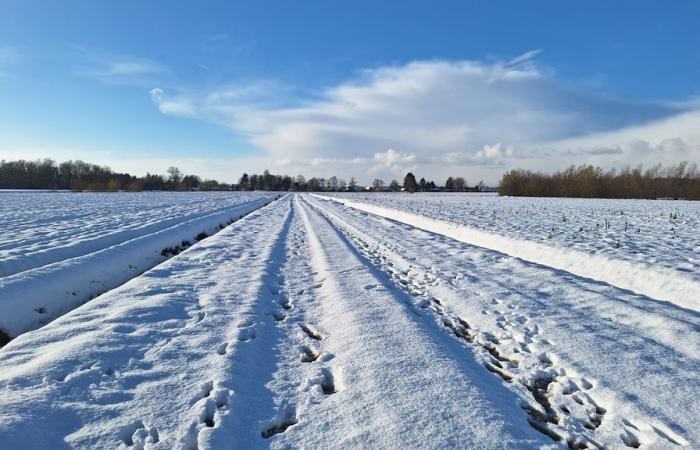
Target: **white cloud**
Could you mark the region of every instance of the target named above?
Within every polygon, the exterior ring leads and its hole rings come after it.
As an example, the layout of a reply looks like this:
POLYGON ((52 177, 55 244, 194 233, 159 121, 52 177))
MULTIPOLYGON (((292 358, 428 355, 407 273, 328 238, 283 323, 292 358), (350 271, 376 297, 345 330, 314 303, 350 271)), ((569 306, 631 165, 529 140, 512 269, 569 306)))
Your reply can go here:
POLYGON ((125 76, 129 76, 151 74, 155 74, 167 72, 167 69, 162 65, 153 61, 144 59, 129 59, 121 58, 123 59, 108 62, 102 73, 102 75, 106 77, 125 76))
POLYGON ((197 109, 193 102, 186 96, 167 96, 164 90, 160 88, 155 88, 150 90, 151 99, 157 104, 160 111, 165 114, 184 117, 196 118, 198 115, 197 109))
POLYGON ((567 87, 555 77, 540 69, 534 60, 541 51, 534 50, 504 62, 485 63, 477 61, 423 61, 365 70, 357 78, 326 89, 312 99, 292 99, 276 84, 256 83, 249 86, 229 86, 210 92, 179 92, 168 94, 161 89, 151 91, 152 99, 163 113, 206 120, 226 125, 261 150, 260 161, 274 162, 278 170, 303 171, 308 175, 353 175, 365 181, 376 176, 395 177, 409 168, 437 181, 451 174, 496 181, 504 170, 513 166, 547 170, 559 169, 573 163, 616 164, 636 164, 643 153, 645 162, 656 158, 668 163, 675 157, 700 160, 698 124, 697 101, 677 104, 627 101, 567 87))
POLYGON ((395 176, 401 176, 410 171, 415 170, 417 158, 415 154, 412 154, 399 152, 393 149, 388 149, 387 151, 375 153, 373 159, 375 165, 367 171, 371 174, 391 174, 395 176))
POLYGON ((170 73, 169 67, 151 59, 127 55, 116 55, 80 46, 73 46, 88 64, 80 67, 76 70, 79 75, 90 77, 105 83, 143 85, 150 83, 159 78, 170 73))
POLYGON ((510 66, 514 66, 528 62, 533 60, 542 53, 542 49, 535 49, 524 53, 510 60, 508 64, 510 66))

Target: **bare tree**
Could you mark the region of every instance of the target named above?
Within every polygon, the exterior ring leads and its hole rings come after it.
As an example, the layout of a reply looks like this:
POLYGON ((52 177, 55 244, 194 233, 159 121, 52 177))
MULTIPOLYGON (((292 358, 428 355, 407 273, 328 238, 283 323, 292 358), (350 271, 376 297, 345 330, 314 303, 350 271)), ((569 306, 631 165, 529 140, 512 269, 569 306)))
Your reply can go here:
POLYGON ((329 190, 335 191, 338 190, 339 186, 339 179, 335 176, 331 176, 328 180, 328 186, 329 190))
POLYGON ((452 177, 448 177, 445 184, 445 189, 449 191, 454 191, 455 189, 455 185, 454 180, 452 177))
POLYGON ((168 182, 172 184, 174 186, 178 186, 180 183, 183 177, 182 173, 180 169, 174 166, 172 166, 167 169, 168 176, 169 174, 168 182))

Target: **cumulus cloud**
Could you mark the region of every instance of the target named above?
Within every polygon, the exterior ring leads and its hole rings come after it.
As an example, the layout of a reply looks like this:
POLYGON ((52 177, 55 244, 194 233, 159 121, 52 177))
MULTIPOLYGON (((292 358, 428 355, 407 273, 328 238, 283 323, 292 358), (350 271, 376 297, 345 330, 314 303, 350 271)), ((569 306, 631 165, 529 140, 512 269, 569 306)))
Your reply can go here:
POLYGON ((512 146, 506 146, 501 143, 497 143, 492 145, 484 145, 483 148, 475 153, 475 158, 484 160, 503 159, 520 158, 525 157, 525 153, 523 151, 512 146))
POLYGON ((389 149, 384 152, 378 152, 374 154, 373 160, 375 164, 372 168, 369 169, 368 173, 375 174, 389 173, 395 176, 405 175, 406 172, 415 170, 417 158, 415 154, 403 153, 393 149, 389 149))
POLYGON ((157 104, 159 109, 162 113, 177 116, 194 118, 198 117, 198 112, 194 103, 186 96, 168 96, 162 88, 154 88, 150 90, 151 99, 157 104))
POLYGON ((372 176, 396 176, 409 168, 439 179, 449 174, 483 178, 495 181, 505 168, 518 166, 547 170, 557 169, 572 163, 591 162, 605 164, 634 163, 642 152, 645 158, 687 156, 698 159, 700 138, 692 130, 697 127, 697 104, 679 104, 627 101, 571 87, 538 66, 536 59, 540 51, 534 50, 506 61, 486 63, 478 61, 420 61, 362 71, 356 78, 325 89, 311 99, 287 96, 274 84, 256 83, 249 86, 230 86, 204 93, 189 91, 167 94, 161 89, 151 91, 152 99, 163 113, 207 120, 225 125, 260 149, 261 159, 280 162, 279 169, 311 169, 310 175, 359 171, 372 176), (649 147, 645 152, 636 140, 647 142, 649 147))

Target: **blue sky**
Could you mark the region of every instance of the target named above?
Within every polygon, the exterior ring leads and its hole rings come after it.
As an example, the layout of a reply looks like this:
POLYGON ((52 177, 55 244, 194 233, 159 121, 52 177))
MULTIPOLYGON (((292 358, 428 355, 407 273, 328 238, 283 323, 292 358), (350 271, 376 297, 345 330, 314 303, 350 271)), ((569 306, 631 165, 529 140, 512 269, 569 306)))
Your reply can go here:
POLYGON ((242 172, 269 168, 280 172, 392 179, 411 169, 439 180, 448 173, 494 182, 509 167, 531 167, 549 171, 573 163, 589 162, 606 166, 699 159, 700 139, 695 129, 700 91, 700 3, 691 1, 541 2, 303 2, 235 1, 207 2, 123 1, 119 2, 0 0, 0 158, 83 159, 107 164, 119 170, 163 172, 171 163, 200 174, 233 182, 242 172))

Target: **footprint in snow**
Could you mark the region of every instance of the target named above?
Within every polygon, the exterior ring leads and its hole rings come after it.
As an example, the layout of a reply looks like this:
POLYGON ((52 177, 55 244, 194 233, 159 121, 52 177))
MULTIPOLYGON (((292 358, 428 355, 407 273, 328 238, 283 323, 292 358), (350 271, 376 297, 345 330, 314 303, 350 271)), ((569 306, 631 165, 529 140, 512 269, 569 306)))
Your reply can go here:
POLYGON ((123 428, 119 433, 119 438, 126 446, 138 449, 144 449, 147 444, 155 444, 159 442, 160 438, 156 427, 148 427, 140 420, 135 420, 123 428))
POLYGON ((237 340, 241 342, 245 342, 255 338, 256 334, 255 329, 251 328, 243 328, 238 331, 237 340))
POLYGON ((216 352, 220 355, 224 355, 227 353, 228 347, 228 343, 221 343, 217 348, 216 352))
POLYGON ((297 420, 295 410, 291 409, 286 411, 284 415, 276 420, 267 424, 261 432, 261 436, 265 439, 267 439, 277 434, 285 433, 289 428, 298 423, 298 418, 297 420))
POLYGON ((334 394, 338 392, 338 384, 332 370, 324 367, 318 370, 315 375, 308 378, 306 382, 306 389, 319 389, 326 396, 334 394))
POLYGON ((304 363, 314 362, 319 358, 320 352, 316 350, 309 346, 304 345, 300 347, 300 361, 304 363))
POLYGON ((323 335, 317 330, 313 327, 309 325, 305 324, 300 324, 300 327, 305 334, 311 338, 319 341, 323 339, 323 335))

